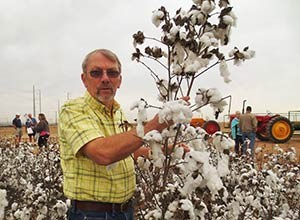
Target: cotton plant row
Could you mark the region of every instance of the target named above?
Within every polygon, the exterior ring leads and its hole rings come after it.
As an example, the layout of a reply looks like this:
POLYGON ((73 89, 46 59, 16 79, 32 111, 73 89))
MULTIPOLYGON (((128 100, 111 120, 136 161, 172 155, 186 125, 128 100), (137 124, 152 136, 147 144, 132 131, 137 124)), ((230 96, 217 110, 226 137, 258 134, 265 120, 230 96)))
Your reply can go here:
MULTIPOLYGON (((250 156, 237 157, 225 149, 229 142, 220 140, 228 138, 220 133, 215 134, 213 138, 208 138, 202 129, 196 128, 197 135, 204 137, 191 140, 189 144, 196 146, 202 146, 200 150, 189 151, 182 160, 182 152, 179 147, 172 154, 172 175, 164 176, 167 178, 166 185, 162 186, 160 176, 165 173, 164 168, 158 168, 151 161, 141 157, 136 161, 139 165, 137 170, 139 186, 136 195, 138 212, 137 219, 161 219, 163 207, 165 207, 165 219, 272 219, 299 219, 300 206, 299 202, 300 196, 300 165, 294 148, 286 151, 275 145, 276 153, 264 156, 269 158, 262 165, 262 169, 257 169, 258 163, 254 163, 250 156), (196 143, 199 141, 204 144, 196 143)), ((12 147, 1 141, 0 150, 0 219, 66 219, 67 202, 62 193, 62 173, 59 163, 59 154, 57 146, 51 145, 49 149, 43 149, 38 152, 32 149, 30 145, 24 143, 18 148, 12 147)), ((256 157, 263 153, 264 149, 257 147, 256 157)), ((189 135, 193 131, 186 131, 185 137, 189 135)))
POLYGON ((58 150, 58 146, 52 144, 46 149, 37 150, 27 143, 23 143, 17 148, 9 146, 9 143, 1 142, 0 153, 0 207, 0 219, 17 219, 24 220, 35 219, 40 220, 45 219, 65 219, 67 210, 66 201, 63 195, 62 188, 62 171, 60 167, 60 162, 58 150))

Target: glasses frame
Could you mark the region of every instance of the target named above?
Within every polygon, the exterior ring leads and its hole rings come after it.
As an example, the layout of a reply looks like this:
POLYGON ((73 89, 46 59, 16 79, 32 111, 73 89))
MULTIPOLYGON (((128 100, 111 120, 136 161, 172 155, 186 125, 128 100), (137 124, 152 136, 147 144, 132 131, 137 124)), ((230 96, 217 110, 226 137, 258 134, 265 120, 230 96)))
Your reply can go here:
POLYGON ((117 70, 112 68, 113 69, 106 69, 98 68, 94 70, 91 70, 89 73, 92 78, 102 78, 104 74, 104 72, 105 72, 108 78, 115 78, 119 77, 121 73, 117 70))

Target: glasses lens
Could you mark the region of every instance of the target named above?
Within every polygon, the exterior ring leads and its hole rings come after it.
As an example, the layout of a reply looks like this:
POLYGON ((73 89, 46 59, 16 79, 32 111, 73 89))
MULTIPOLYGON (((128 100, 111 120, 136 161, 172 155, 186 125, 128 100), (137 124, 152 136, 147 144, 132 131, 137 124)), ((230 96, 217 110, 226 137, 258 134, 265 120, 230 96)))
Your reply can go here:
MULTIPOLYGON (((101 78, 103 76, 104 72, 104 70, 102 69, 97 69, 99 70, 94 70, 90 72, 90 75, 94 78, 101 78)), ((115 78, 119 76, 120 74, 120 72, 116 70, 112 69, 108 69, 107 68, 106 73, 109 78, 115 78)))
POLYGON ((108 77, 113 78, 115 78, 119 76, 121 74, 116 70, 107 70, 106 72, 108 77))
POLYGON ((102 77, 103 73, 103 70, 94 70, 90 72, 90 75, 94 78, 98 78, 102 77))

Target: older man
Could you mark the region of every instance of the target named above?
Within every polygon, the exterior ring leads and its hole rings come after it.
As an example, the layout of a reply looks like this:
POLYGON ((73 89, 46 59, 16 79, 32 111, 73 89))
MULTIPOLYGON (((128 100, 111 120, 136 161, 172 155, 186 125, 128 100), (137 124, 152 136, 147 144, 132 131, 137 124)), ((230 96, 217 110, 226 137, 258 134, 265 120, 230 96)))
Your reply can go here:
MULTIPOLYGON (((136 185, 135 179, 134 164, 133 160, 131 156, 134 152, 141 150, 142 140, 137 136, 135 128, 129 131, 123 131, 121 125, 126 119, 123 112, 118 103, 114 98, 122 83, 121 64, 117 56, 111 51, 104 49, 98 49, 88 54, 83 61, 81 79, 87 90, 83 96, 68 102, 62 106, 59 119, 59 130, 61 153, 61 165, 63 170, 64 180, 64 195, 72 200, 72 206, 69 211, 69 219, 88 219, 88 217, 93 217, 115 219, 133 219, 133 209, 131 201, 136 185)), ((144 128, 146 133, 152 130, 162 131, 168 125, 159 123, 156 116, 146 124, 144 128)))

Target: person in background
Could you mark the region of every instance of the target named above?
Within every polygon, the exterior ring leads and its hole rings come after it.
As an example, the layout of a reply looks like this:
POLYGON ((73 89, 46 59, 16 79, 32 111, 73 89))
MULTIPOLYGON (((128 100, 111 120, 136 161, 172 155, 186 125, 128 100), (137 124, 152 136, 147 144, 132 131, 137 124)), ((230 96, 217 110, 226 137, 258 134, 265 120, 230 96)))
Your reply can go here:
POLYGON ((47 142, 50 135, 49 123, 48 122, 46 119, 45 114, 41 113, 39 113, 38 117, 39 121, 34 128, 37 134, 38 145, 39 147, 46 146, 47 146, 47 142))
MULTIPOLYGON (((85 58, 82 64, 82 70, 81 79, 87 90, 83 96, 67 102, 62 106, 59 116, 59 130, 61 164, 63 172, 64 184, 63 188, 65 196, 71 200, 71 206, 68 212, 68 219, 116 219, 121 220, 125 219, 132 220, 134 217, 134 211, 132 199, 136 186, 134 163, 132 155, 143 151, 143 140, 137 136, 135 127, 126 131, 120 125, 127 120, 120 105, 114 98, 118 89, 120 88, 122 80, 122 74, 121 64, 118 57, 112 51, 105 49, 98 49, 89 53, 85 58)), ((144 127, 144 133, 155 130, 161 131, 169 125, 166 123, 160 124, 157 115, 147 122, 144 127)))
POLYGON ((255 116, 252 112, 252 110, 251 106, 247 106, 246 109, 246 113, 241 115, 239 120, 239 124, 242 134, 243 143, 242 148, 242 153, 246 155, 247 143, 246 139, 249 139, 250 141, 249 148, 250 146, 251 152, 251 156, 254 157, 254 149, 256 134, 257 124, 257 120, 255 116))
POLYGON ((15 131, 15 146, 18 147, 20 142, 21 142, 21 138, 23 133, 22 132, 22 122, 20 118, 20 113, 16 113, 15 117, 12 122, 13 127, 14 125, 15 131))
POLYGON ((27 131, 28 137, 29 137, 29 141, 31 144, 34 140, 35 143, 35 127, 37 123, 37 121, 34 117, 33 118, 31 113, 30 112, 27 116, 27 118, 25 123, 27 131))
POLYGON ((231 125, 231 136, 235 141, 235 151, 237 155, 240 155, 241 153, 241 151, 240 147, 243 142, 242 135, 242 134, 240 130, 239 121, 240 115, 241 117, 241 113, 240 111, 236 111, 235 114, 235 118, 232 120, 231 125))

